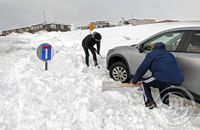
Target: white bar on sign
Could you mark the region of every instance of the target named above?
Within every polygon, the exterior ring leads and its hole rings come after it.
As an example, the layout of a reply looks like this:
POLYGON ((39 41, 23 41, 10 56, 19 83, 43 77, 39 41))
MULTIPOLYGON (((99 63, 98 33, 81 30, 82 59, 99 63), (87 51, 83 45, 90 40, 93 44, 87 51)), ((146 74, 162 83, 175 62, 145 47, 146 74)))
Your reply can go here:
POLYGON ((48 59, 48 48, 45 48, 45 59, 48 59))

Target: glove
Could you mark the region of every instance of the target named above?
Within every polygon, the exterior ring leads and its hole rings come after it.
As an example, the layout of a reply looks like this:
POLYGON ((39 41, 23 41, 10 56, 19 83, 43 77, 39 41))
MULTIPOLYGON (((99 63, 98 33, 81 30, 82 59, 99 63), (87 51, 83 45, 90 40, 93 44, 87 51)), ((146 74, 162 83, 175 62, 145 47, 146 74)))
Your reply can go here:
POLYGON ((100 55, 100 53, 101 52, 97 51, 97 54, 100 55))
POLYGON ((141 87, 143 86, 142 82, 138 82, 132 85, 136 86, 141 87))
POLYGON ((134 75, 131 80, 132 84, 136 84, 138 82, 137 79, 136 80, 134 75))

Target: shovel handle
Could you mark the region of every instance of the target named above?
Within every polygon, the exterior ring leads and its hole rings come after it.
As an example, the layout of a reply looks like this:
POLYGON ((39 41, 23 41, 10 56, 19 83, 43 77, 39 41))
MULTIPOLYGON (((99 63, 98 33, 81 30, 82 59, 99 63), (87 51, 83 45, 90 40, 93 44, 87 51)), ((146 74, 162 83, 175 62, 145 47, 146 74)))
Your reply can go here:
POLYGON ((134 83, 124 83, 119 87, 142 87, 142 83, 132 84, 134 83))

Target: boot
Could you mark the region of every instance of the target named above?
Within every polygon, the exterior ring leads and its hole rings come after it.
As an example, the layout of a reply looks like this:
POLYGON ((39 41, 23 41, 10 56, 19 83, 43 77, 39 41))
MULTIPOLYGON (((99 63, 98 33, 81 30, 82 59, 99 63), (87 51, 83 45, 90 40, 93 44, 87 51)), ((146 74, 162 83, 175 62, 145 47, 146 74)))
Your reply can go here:
POLYGON ((156 103, 152 100, 153 101, 147 101, 145 104, 145 106, 149 108, 150 109, 156 108, 157 107, 156 103))
POLYGON ((98 66, 98 63, 96 62, 95 61, 94 66, 98 66))
POLYGON ((87 56, 86 55, 85 60, 86 66, 89 67, 89 57, 87 56))

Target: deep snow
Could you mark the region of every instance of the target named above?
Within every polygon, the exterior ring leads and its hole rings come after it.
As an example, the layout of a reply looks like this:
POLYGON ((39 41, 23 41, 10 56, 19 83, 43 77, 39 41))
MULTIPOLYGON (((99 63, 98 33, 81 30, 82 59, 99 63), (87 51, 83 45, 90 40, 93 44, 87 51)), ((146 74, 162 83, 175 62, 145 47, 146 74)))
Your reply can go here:
MULTIPOLYGON (((105 59, 98 57, 101 69, 99 69, 93 66, 92 56, 90 56, 90 67, 86 68, 84 61, 84 55, 81 44, 81 40, 90 32, 87 30, 84 31, 58 32, 41 32, 34 34, 14 34, 4 37, 0 37, 0 124, 0 130, 87 130, 131 130, 174 130, 178 129, 187 130, 196 130, 200 129, 199 119, 200 119, 198 112, 200 108, 196 105, 193 109, 195 113, 195 118, 188 121, 180 125, 176 126, 169 125, 170 120, 164 120, 161 113, 167 109, 163 105, 158 109, 150 110, 144 107, 142 92, 136 88, 122 89, 114 91, 108 91, 102 92, 102 81, 112 81, 105 66, 105 59), (53 60, 49 62, 49 70, 44 72, 44 63, 39 60, 36 55, 36 48, 42 43, 50 43, 54 49, 54 55, 53 60)), ((103 37, 101 47, 101 54, 105 57, 108 50, 113 47, 121 45, 130 45, 138 43, 148 36, 167 28, 183 26, 189 25, 187 23, 156 24, 139 26, 128 26, 99 29, 94 30, 101 33, 103 37)), ((189 26, 200 25, 200 23, 193 23, 189 26)), ((154 94, 155 99, 158 95, 155 89, 154 94)), ((176 113, 176 108, 172 111, 176 113)), ((177 116, 183 116, 181 114, 177 116)))

